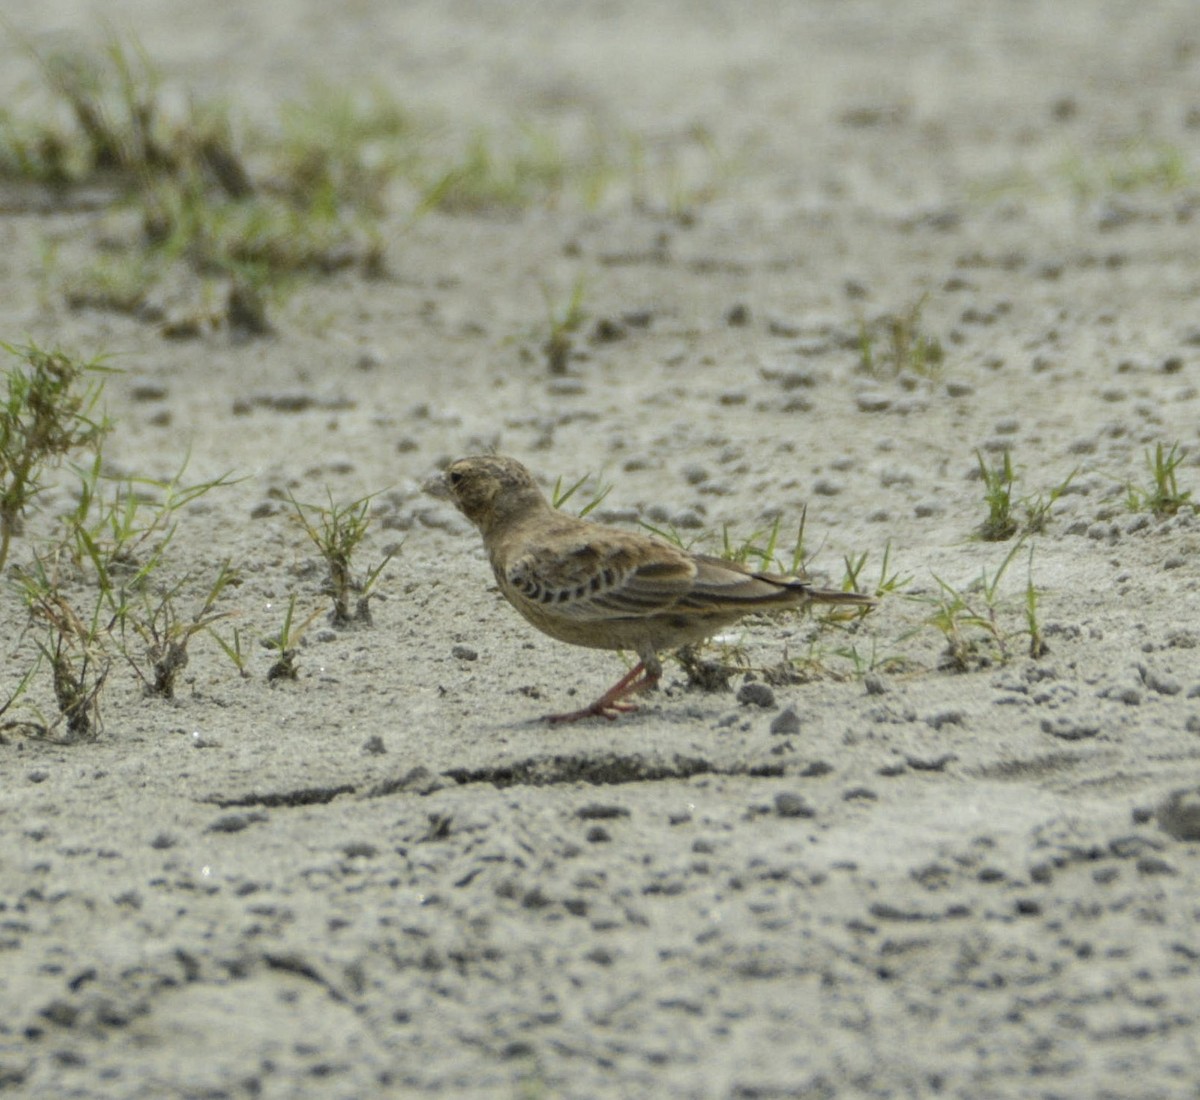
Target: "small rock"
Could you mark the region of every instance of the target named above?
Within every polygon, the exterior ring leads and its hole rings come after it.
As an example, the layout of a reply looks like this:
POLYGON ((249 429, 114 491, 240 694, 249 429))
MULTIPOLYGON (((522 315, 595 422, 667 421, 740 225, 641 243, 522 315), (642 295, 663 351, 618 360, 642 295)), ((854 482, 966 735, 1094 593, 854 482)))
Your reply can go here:
POLYGON ((1178 680, 1169 674, 1161 673, 1151 667, 1138 665, 1138 671, 1144 684, 1153 691, 1159 694, 1170 696, 1179 694, 1182 690, 1182 685, 1178 680))
POLYGON ((1096 736, 1099 731, 1099 725, 1085 720, 1074 719, 1066 716, 1041 719, 1041 728, 1043 732, 1064 740, 1080 740, 1096 736))
POLYGON ((548 394, 552 396, 575 396, 582 395, 585 391, 585 385, 581 379, 568 377, 557 377, 548 382, 546 389, 548 394))
POLYGON ((863 391, 856 395, 855 402, 858 409, 863 412, 882 412, 890 408, 892 401, 891 397, 881 391, 863 391))
POLYGON ((794 705, 790 704, 773 719, 770 725, 770 734, 785 736, 799 733, 801 729, 801 722, 794 705))
POLYGON ((1147 855, 1139 858, 1136 862, 1137 871, 1143 875, 1174 875, 1178 873, 1176 869, 1171 863, 1160 856, 1152 855, 1147 855))
POLYGON ((694 509, 686 508, 671 516, 669 521, 675 528, 680 529, 698 530, 707 526, 704 517, 694 509))
POLYGON ((451 655, 457 659, 470 662, 478 660, 478 652, 474 649, 468 646, 459 644, 454 646, 451 651, 451 655))
POLYGON ((863 681, 865 690, 868 695, 876 696, 886 694, 889 689, 886 679, 880 674, 876 672, 869 672, 864 677, 863 681))
POLYGON ((739 689, 737 695, 738 702, 744 705, 753 705, 766 709, 775 706, 776 702, 775 695, 770 686, 758 680, 743 684, 739 689))
POLYGON ((1171 792, 1158 807, 1155 814, 1159 827, 1165 832, 1176 839, 1186 841, 1200 841, 1200 788, 1183 788, 1171 792))
POLYGON ((165 399, 168 394, 168 389, 164 384, 156 380, 148 379, 138 379, 133 382, 130 392, 131 399, 138 402, 152 402, 165 399))
POLYGON ((590 342, 595 343, 607 343, 619 341, 626 337, 627 331, 624 325, 620 322, 611 318, 601 317, 596 321, 590 336, 590 342))
POLYGON ((729 308, 725 313, 725 324, 731 327, 741 327, 749 324, 751 319, 751 310, 745 303, 737 303, 729 308))
POLYGON ((815 816, 815 811, 802 796, 794 792, 780 792, 774 796, 774 805, 776 813, 782 817, 799 817, 810 818, 815 816))
POLYGON ((374 755, 381 755, 386 753, 386 746, 381 736, 377 735, 372 735, 363 743, 362 750, 365 754, 374 755))
POLYGON ((231 833, 242 831, 252 824, 264 822, 268 819, 265 813, 255 811, 243 813, 230 813, 217 818, 209 825, 205 831, 214 833, 218 832, 231 833))
POLYGON ((583 820, 603 820, 630 817, 630 810, 623 805, 592 802, 586 804, 575 811, 575 816, 583 820))

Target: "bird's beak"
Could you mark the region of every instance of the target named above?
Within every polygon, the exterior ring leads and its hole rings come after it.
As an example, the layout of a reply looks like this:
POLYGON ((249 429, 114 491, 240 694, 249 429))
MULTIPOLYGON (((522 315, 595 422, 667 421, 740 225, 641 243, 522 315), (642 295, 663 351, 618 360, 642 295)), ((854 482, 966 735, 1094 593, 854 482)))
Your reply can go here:
POLYGON ((430 477, 423 483, 422 488, 425 493, 439 500, 451 501, 452 496, 444 473, 439 473, 430 477))

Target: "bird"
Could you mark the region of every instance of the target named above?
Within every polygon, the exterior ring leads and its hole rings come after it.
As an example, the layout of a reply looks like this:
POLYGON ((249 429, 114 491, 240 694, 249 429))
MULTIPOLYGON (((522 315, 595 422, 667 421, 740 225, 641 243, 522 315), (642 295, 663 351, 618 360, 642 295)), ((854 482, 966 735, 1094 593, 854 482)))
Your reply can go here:
POLYGON ((479 531, 501 594, 529 623, 551 637, 572 645, 637 653, 638 663, 590 705, 572 712, 545 716, 552 725, 593 717, 613 718, 638 708, 629 698, 654 689, 663 675, 660 654, 701 641, 752 612, 798 609, 814 602, 870 607, 877 601, 857 592, 817 588, 800 576, 757 571, 739 563, 683 549, 657 537, 573 516, 552 507, 528 469, 512 457, 487 453, 450 462, 442 474, 426 483, 428 493, 450 501, 479 531))

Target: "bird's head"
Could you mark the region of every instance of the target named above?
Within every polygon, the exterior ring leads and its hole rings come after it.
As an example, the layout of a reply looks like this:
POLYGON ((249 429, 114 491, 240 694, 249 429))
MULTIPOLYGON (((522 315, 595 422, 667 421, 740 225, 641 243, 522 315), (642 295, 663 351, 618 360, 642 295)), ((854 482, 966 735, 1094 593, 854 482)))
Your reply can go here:
POLYGON ((514 459, 498 455, 485 455, 464 458, 453 462, 431 488, 433 494, 451 500, 459 510, 485 534, 527 514, 530 510, 545 507, 545 499, 528 470, 514 459))

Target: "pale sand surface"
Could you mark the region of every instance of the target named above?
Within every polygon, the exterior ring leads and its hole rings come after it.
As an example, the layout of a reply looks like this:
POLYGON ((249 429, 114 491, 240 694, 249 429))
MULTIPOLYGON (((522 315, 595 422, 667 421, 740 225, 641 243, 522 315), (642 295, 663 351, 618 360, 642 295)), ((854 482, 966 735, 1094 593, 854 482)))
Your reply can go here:
MULTIPOLYGON (((113 668, 98 741, 66 746, 12 736, 0 748, 0 1092, 29 1097, 1086 1097, 1196 1097, 1200 1092, 1200 844, 1171 834, 1151 813, 1171 791, 1200 784, 1200 519, 1129 513, 1124 498, 1157 441, 1189 448, 1180 482, 1200 487, 1200 26, 1192 0, 856 3, 220 3, 105 4, 116 27, 132 27, 173 83, 265 120, 316 82, 381 86, 444 127, 446 143, 521 119, 581 142, 594 126, 680 150, 694 179, 715 174, 688 136, 702 127, 729 166, 686 224, 655 203, 539 204, 517 217, 394 214, 386 224, 388 279, 346 273, 300 286, 275 310, 273 338, 168 341, 131 316, 68 308, 43 271, 48 239, 68 264, 105 231, 105 213, 0 215, 0 337, 115 353, 106 454, 117 469, 167 476, 190 450, 189 478, 242 477, 182 516, 172 566, 204 577, 230 556, 245 578, 224 600, 248 640, 273 631, 292 592, 306 613, 323 605, 314 552, 271 494, 318 500, 382 491, 364 562, 405 540, 384 575, 371 630, 310 629, 294 683, 267 687, 268 654, 253 644, 247 681, 201 637, 175 704, 144 699, 132 671, 113 668), (677 665, 639 714, 548 730, 535 717, 599 693, 623 668, 613 655, 561 647, 528 629, 497 597, 474 531, 418 487, 445 459, 488 447, 514 454, 548 479, 598 472, 614 486, 601 511, 749 532, 778 510, 790 527, 805 505, 814 569, 840 581, 843 555, 867 552, 872 584, 886 544, 907 584, 851 633, 818 640, 908 665, 864 680, 833 652, 815 681, 777 686, 767 708, 688 688, 677 665), (1032 555, 1049 653, 961 674, 938 670, 942 636, 923 626, 938 577, 963 589, 1010 548, 970 538, 984 511, 974 452, 996 459, 1010 446, 1023 494, 1045 494, 1077 470, 1032 555), (926 294, 922 323, 947 350, 938 376, 872 380, 858 371, 858 321, 907 309, 926 294), (539 346, 547 286, 561 301, 580 276, 590 317, 566 380, 549 378, 539 346), (1080 195, 1071 181, 1165 147, 1183 152, 1191 183, 1080 195), (592 323, 648 312, 614 342, 588 342, 592 323), (307 398, 302 411, 281 411, 262 396, 307 398), (789 705, 799 728, 770 731, 789 705), (134 400, 147 379, 166 396, 134 400)), ((815 627, 801 620, 746 623, 741 644, 759 669, 807 652, 815 627)), ((24 33, 104 34, 93 7, 53 0, 11 17, 24 33)), ((35 652, 18 596, 0 595, 6 691, 35 652)), ((1019 630, 1030 561, 1023 550, 1004 579, 1004 630, 1019 630)), ((15 62, 1 79, 10 94, 30 74, 15 62)))

